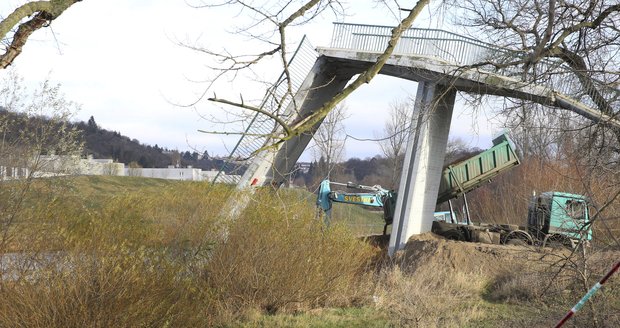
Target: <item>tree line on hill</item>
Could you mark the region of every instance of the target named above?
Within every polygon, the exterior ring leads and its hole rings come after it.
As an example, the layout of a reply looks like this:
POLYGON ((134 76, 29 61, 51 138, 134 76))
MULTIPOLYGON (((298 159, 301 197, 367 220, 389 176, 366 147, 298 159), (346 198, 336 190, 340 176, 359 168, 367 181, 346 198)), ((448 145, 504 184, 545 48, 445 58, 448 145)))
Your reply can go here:
POLYGON ((165 147, 161 147, 156 144, 153 146, 142 143, 136 139, 132 139, 115 131, 110 131, 99 127, 95 121, 94 117, 91 116, 87 122, 81 122, 77 123, 78 129, 82 131, 85 144, 84 150, 86 154, 92 155, 96 158, 112 158, 113 160, 127 164, 133 167, 154 168, 164 168, 171 165, 177 167, 186 167, 190 166, 204 170, 220 169, 224 163, 223 159, 210 157, 208 151, 200 153, 196 151, 187 151, 172 150, 165 147))
MULTIPOLYGON (((207 170, 218 168, 222 165, 222 160, 210 158, 207 152, 200 154, 196 152, 172 150, 165 147, 147 145, 116 132, 99 127, 92 115, 87 122, 66 123, 54 122, 51 118, 40 116, 34 116, 7 110, 0 106, 0 121, 7 123, 2 125, 3 141, 10 143, 14 141, 24 142, 23 131, 30 131, 33 126, 55 129, 66 129, 75 130, 83 144, 82 156, 91 155, 95 158, 110 158, 117 162, 128 164, 133 167, 156 168, 167 167, 171 165, 183 167, 190 166, 207 170)), ((43 154, 61 153, 61 149, 45 149, 43 154)), ((42 141, 41 144, 55 144, 50 141, 42 141)), ((47 133, 48 138, 53 137, 55 133, 47 133)))

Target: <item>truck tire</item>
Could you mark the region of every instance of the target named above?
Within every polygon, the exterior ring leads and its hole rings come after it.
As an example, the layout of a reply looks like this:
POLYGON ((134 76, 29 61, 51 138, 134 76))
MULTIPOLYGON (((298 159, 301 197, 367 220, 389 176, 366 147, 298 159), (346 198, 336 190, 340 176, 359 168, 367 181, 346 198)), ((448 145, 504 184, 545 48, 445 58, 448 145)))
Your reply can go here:
POLYGON ((533 244, 533 240, 529 233, 525 231, 521 230, 514 230, 516 231, 512 231, 506 235, 503 241, 503 244, 510 245, 520 245, 524 246, 527 245, 531 245, 533 244))
POLYGON ((433 221, 432 223, 431 232, 443 236, 448 232, 453 230, 457 230, 459 226, 460 225, 456 224, 440 221, 433 221))
POLYGON ((467 240, 462 230, 460 229, 453 229, 451 230, 446 231, 441 235, 448 239, 448 240, 465 241, 467 240))

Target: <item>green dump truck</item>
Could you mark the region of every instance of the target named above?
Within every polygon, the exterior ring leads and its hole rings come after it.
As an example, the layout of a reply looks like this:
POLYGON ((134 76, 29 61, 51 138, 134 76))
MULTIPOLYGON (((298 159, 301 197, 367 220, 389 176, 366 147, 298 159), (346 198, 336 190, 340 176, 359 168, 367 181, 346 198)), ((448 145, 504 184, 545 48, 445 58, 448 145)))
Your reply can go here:
MULTIPOLYGON (((431 231, 451 239, 467 241, 502 244, 511 244, 574 247, 580 240, 589 241, 592 237, 588 201, 586 197, 577 194, 558 192, 545 192, 538 195, 532 195, 528 208, 528 217, 525 225, 478 223, 471 222, 466 199, 465 200, 465 220, 457 220, 450 205, 450 211, 436 213, 436 219, 433 223, 431 231)), ((507 134, 503 134, 493 140, 493 147, 477 155, 447 167, 442 178, 438 203, 449 200, 476 188, 493 177, 519 164, 519 160, 514 150, 514 146, 507 134)))
POLYGON ((493 146, 485 151, 461 161, 448 165, 444 170, 441 179, 439 190, 437 203, 439 204, 464 194, 477 188, 502 173, 511 169, 520 164, 519 158, 517 157, 514 144, 506 133, 504 133, 493 139, 493 146))
POLYGON ((522 226, 517 225, 463 222, 457 222, 453 219, 434 220, 431 231, 449 239, 484 243, 522 245, 533 245, 557 247, 559 246, 574 247, 580 242, 589 242, 592 238, 592 232, 590 224, 590 216, 587 198, 581 195, 561 192, 545 192, 538 195, 534 195, 530 200, 526 225, 522 226))

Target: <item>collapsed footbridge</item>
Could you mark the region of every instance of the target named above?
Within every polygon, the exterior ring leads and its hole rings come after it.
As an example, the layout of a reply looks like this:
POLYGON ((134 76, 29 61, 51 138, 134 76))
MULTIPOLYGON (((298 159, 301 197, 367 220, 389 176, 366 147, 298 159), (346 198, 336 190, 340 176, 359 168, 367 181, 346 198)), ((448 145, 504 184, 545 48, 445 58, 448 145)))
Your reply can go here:
MULTIPOLYGON (((402 248, 411 235, 430 231, 437 196, 456 93, 460 91, 475 94, 488 94, 525 100, 548 106, 553 106, 572 111, 597 123, 620 128, 620 121, 609 114, 618 112, 612 105, 620 96, 620 91, 593 79, 586 83, 570 69, 558 61, 542 61, 524 71, 523 66, 503 65, 525 55, 450 32, 434 29, 412 29, 404 32, 393 53, 379 73, 418 82, 414 111, 419 115, 416 132, 410 136, 404 162, 390 242, 390 253, 402 248), (530 75, 553 71, 544 82, 531 83, 530 75)), ((390 39, 392 27, 335 23, 330 47, 314 49, 305 38, 291 59, 287 70, 267 93, 260 107, 288 123, 297 122, 309 115, 342 90, 353 77, 371 66, 384 51, 390 39)), ((248 161, 246 170, 237 185, 239 189, 266 185, 279 186, 287 180, 297 161, 321 123, 316 124, 312 130, 279 145, 260 152, 249 160, 252 153, 274 142, 273 136, 279 134, 280 128, 270 116, 257 113, 232 151, 230 158, 248 161)), ((236 208, 245 207, 244 202, 237 199, 235 203, 236 208)), ((223 181, 226 175, 217 175, 215 181, 223 181)))

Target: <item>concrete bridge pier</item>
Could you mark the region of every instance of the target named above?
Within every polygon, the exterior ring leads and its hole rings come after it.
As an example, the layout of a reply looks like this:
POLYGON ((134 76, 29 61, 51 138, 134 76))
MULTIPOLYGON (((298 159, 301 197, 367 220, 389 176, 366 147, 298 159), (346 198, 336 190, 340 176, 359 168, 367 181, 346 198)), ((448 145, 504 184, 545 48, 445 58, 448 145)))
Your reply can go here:
POLYGON ((456 93, 456 89, 430 82, 419 82, 416 97, 414 113, 417 117, 417 127, 414 133, 409 138, 400 180, 400 184, 389 246, 389 253, 391 257, 394 252, 403 248, 409 238, 413 235, 430 231, 433 219, 433 213, 435 209, 453 110, 456 93))

